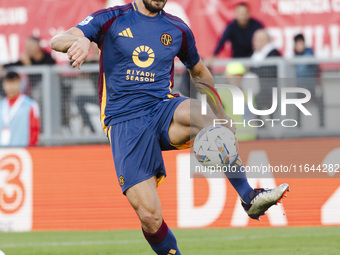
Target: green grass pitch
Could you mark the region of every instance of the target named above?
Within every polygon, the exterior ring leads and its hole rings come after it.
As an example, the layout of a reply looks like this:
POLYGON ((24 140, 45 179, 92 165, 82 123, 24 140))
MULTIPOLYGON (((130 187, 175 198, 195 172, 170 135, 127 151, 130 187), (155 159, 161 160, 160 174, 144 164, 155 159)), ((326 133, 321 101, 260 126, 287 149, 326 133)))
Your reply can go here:
MULTIPOLYGON (((311 227, 309 228, 259 228, 237 229, 174 230, 182 254, 187 255, 201 255, 205 254, 220 255, 247 255, 245 254, 254 255, 258 254, 293 255, 297 254, 310 255, 320 255, 318 254, 336 255, 340 254, 340 227, 311 227)), ((128 255, 139 255, 154 254, 144 239, 141 232, 137 230, 131 231, 84 232, 40 232, 18 233, 0 233, 0 249, 8 255, 52 255, 56 254, 79 255, 107 255, 111 254, 128 255)))

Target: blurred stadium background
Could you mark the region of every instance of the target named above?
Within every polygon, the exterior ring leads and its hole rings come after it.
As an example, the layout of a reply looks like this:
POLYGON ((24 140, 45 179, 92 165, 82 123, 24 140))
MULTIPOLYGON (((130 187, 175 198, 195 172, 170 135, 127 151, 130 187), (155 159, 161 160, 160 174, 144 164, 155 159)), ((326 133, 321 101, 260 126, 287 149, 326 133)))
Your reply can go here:
MULTIPOLYGON (((99 120, 100 111, 97 96, 98 64, 90 61, 79 70, 71 69, 65 55, 50 51, 49 41, 54 35, 77 24, 94 11, 109 6, 124 4, 130 0, 53 1, 47 0, 0 0, 0 66, 18 61, 25 48, 26 37, 33 36, 40 38, 41 47, 52 55, 58 64, 51 66, 10 67, 20 73, 23 79, 22 89, 40 104, 42 126, 39 146, 30 148, 0 148, 0 233, 0 249, 9 254, 151 254, 140 233, 135 230, 139 228, 139 222, 121 192, 115 176, 111 153, 99 120), (82 231, 78 232, 53 232, 49 231, 82 231), (16 175, 8 178, 13 171, 16 175), (10 233, 6 232, 30 232, 26 233, 10 233)), ((302 176, 267 175, 264 179, 251 178, 252 185, 271 187, 284 182, 290 183, 291 192, 283 204, 271 209, 261 222, 249 221, 238 201, 236 193, 225 179, 191 178, 188 167, 189 151, 164 153, 168 176, 159 189, 165 218, 170 226, 175 228, 187 254, 268 254, 272 251, 276 254, 338 254, 340 247, 340 174, 332 172, 317 173, 310 171, 302 176), (199 231, 183 230, 199 227, 199 231)), ((230 62, 242 63, 251 75, 253 69, 262 69, 262 80, 252 74, 247 82, 259 87, 265 79, 273 80, 278 88, 299 86, 296 68, 300 65, 315 67, 313 78, 302 75, 306 81, 314 84, 312 88, 313 100, 307 107, 312 113, 312 117, 298 116, 297 109, 289 109, 286 119, 299 118, 301 124, 295 128, 258 128, 252 141, 241 141, 240 146, 242 159, 246 165, 270 164, 275 165, 301 165, 340 164, 340 14, 340 0, 307 0, 301 1, 283 0, 246 1, 251 8, 252 15, 264 24, 282 57, 261 61, 256 63, 250 59, 231 59, 229 43, 211 67, 217 84, 226 84, 227 80, 224 74, 225 68, 230 62), (304 33, 307 46, 313 48, 316 57, 294 58, 293 39, 297 33, 304 33)), ((210 57, 227 23, 234 18, 234 7, 241 1, 233 0, 169 0, 165 10, 180 17, 189 24, 195 35, 198 49, 203 59, 210 57)), ((175 61, 175 93, 181 93, 181 87, 187 86, 183 64, 175 61)))

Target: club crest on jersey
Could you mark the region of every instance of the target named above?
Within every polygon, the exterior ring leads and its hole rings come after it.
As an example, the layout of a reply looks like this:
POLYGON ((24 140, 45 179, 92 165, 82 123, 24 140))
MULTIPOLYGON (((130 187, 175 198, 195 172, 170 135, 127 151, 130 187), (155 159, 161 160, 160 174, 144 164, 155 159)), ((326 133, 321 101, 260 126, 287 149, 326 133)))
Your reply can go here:
POLYGON ((171 35, 167 33, 164 33, 162 34, 160 39, 162 44, 165 46, 171 46, 173 42, 173 39, 171 35))
POLYGON ((121 175, 120 174, 119 181, 120 186, 123 186, 125 184, 125 180, 123 176, 121 175))
POLYGON ((92 16, 88 16, 87 18, 82 21, 79 25, 83 26, 88 24, 93 18, 92 16))
POLYGON ((154 52, 150 47, 142 45, 142 46, 137 47, 133 52, 132 58, 134 63, 139 67, 144 68, 146 68, 152 65, 154 61, 155 57, 155 53, 154 52))

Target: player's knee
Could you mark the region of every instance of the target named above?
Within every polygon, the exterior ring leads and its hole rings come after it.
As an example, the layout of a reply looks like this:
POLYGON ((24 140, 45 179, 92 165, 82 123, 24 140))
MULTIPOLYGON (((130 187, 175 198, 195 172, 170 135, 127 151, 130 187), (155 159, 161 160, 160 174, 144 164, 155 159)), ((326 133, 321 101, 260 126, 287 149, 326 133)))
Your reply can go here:
POLYGON ((140 220, 144 229, 151 233, 156 232, 160 226, 162 222, 162 217, 161 212, 160 212, 157 210, 145 210, 141 212, 140 211, 139 216, 140 220))
POLYGON ((142 213, 141 212, 140 218, 141 222, 147 225, 153 225, 153 224, 158 222, 162 220, 162 218, 161 214, 155 211, 154 212, 150 211, 146 211, 142 213))

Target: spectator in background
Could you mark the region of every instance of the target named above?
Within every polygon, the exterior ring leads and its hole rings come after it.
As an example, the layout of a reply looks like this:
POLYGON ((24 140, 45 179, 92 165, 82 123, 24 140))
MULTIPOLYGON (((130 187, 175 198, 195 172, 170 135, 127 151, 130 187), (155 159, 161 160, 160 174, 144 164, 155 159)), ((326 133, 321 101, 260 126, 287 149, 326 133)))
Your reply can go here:
POLYGON ((294 38, 294 46, 295 56, 314 56, 313 50, 311 48, 307 48, 305 43, 305 39, 303 35, 304 34, 297 34, 294 38))
POLYGON ((253 127, 248 126, 247 122, 255 117, 249 110, 247 106, 248 97, 247 93, 243 87, 244 84, 252 83, 253 80, 250 80, 244 83, 245 78, 246 70, 243 64, 237 62, 233 62, 228 64, 225 71, 225 75, 227 79, 228 84, 236 86, 242 90, 245 98, 245 105, 244 109, 245 109, 244 115, 233 115, 233 98, 232 94, 230 90, 225 88, 220 88, 217 90, 219 94, 225 111, 227 115, 231 117, 235 123, 243 123, 245 120, 245 125, 240 124, 236 124, 237 131, 236 133, 236 137, 239 141, 254 140, 257 138, 257 129, 253 127))
POLYGON ((5 67, 14 66, 21 66, 42 65, 51 65, 55 64, 55 62, 51 55, 45 51, 41 48, 39 39, 33 36, 26 39, 26 45, 24 53, 22 53, 20 60, 14 63, 9 64, 5 65, 5 67))
POLYGON ((267 31, 263 29, 255 31, 252 41, 254 52, 251 58, 254 63, 254 67, 251 68, 251 71, 256 74, 259 78, 260 82, 260 91, 255 99, 256 104, 259 110, 263 110, 270 109, 272 105, 272 88, 276 86, 277 82, 277 66, 263 65, 261 62, 268 58, 281 56, 275 45, 271 40, 271 38, 267 31))
POLYGON ((37 103, 28 97, 20 93, 21 81, 19 75, 15 72, 8 72, 3 79, 3 88, 5 92, 6 98, 0 101, 0 147, 22 147, 37 145, 40 128, 39 108, 37 103))
POLYGON ((214 52, 214 55, 207 60, 209 66, 224 47, 224 44, 228 41, 230 41, 232 46, 232 58, 240 58, 249 57, 253 54, 252 43, 252 39, 254 34, 256 30, 263 28, 263 25, 258 21, 250 17, 249 6, 245 3, 239 3, 236 8, 236 18, 228 24, 214 52))
MULTIPOLYGON (((12 63, 4 65, 5 68, 20 66, 25 66, 46 65, 54 65, 55 63, 54 59, 52 58, 50 54, 45 51, 40 45, 40 41, 38 37, 31 36, 26 39, 25 51, 22 54, 19 61, 12 63)), ((24 92, 29 95, 33 98, 38 102, 40 107, 42 107, 42 87, 41 89, 42 75, 40 74, 37 73, 28 75, 28 85, 24 88, 24 92)))
MULTIPOLYGON (((319 113, 319 120, 320 118, 319 125, 324 127, 324 113, 323 107, 322 96, 318 97, 316 95, 316 90, 318 82, 318 78, 319 68, 317 64, 295 64, 296 82, 296 86, 304 88, 309 90, 311 94, 311 98, 312 102, 316 103, 318 107, 319 113)), ((315 57, 312 49, 306 47, 305 39, 302 34, 297 34, 294 38, 294 49, 295 57, 315 57)), ((300 127, 301 121, 301 113, 299 110, 297 120, 300 127)))
POLYGON ((275 44, 271 41, 271 37, 265 29, 258 29, 254 34, 252 41, 252 45, 254 52, 251 57, 252 60, 258 62, 262 61, 267 58, 270 57, 280 57, 281 55, 277 49, 276 48, 275 44))
MULTIPOLYGON (((18 66, 23 66, 44 65, 54 65, 55 61, 54 60, 49 53, 48 53, 40 46, 40 42, 38 38, 32 36, 27 38, 25 50, 22 54, 19 61, 12 63, 4 65, 5 68, 13 67, 18 66)), ((36 89, 35 87, 41 82, 41 74, 30 74, 29 77, 29 87, 24 91, 30 95, 31 95, 41 103, 41 100, 38 99, 41 98, 41 89, 37 89, 40 91, 30 91, 36 89)))
MULTIPOLYGON (((311 88, 311 92, 312 94, 315 89, 316 82, 317 80, 318 70, 318 66, 314 64, 297 64, 295 67, 297 82, 299 86, 300 82, 303 88, 304 87, 308 89, 308 87, 311 88), (307 80, 305 79, 298 79, 300 78, 311 78, 307 80)), ((313 57, 314 55, 313 51, 311 48, 307 48, 305 43, 305 39, 303 35, 299 34, 294 37, 294 49, 295 57, 301 57, 303 56, 308 57, 306 56, 313 57)))

